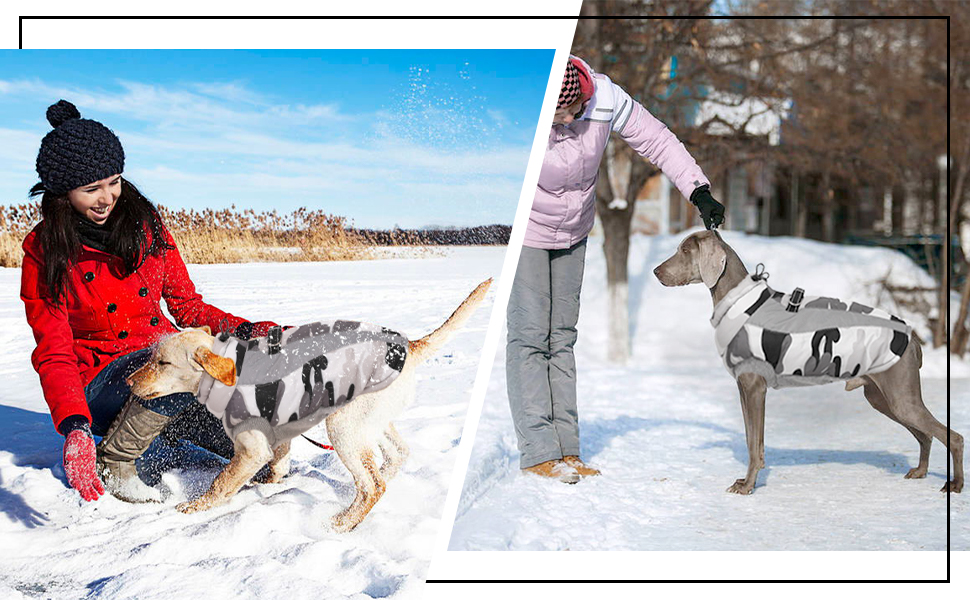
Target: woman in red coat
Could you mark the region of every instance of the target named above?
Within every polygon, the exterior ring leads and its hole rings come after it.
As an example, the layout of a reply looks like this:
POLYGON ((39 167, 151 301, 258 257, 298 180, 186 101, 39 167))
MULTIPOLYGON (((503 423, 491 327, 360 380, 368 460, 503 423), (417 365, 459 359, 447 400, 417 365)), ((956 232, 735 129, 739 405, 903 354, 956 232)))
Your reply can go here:
POLYGON ((95 500, 107 489, 115 496, 130 501, 160 500, 158 492, 140 481, 134 464, 160 432, 175 418, 169 429, 202 446, 226 456, 232 446, 219 424, 204 411, 191 394, 174 394, 148 401, 131 396, 125 378, 147 361, 152 343, 178 330, 163 314, 159 303, 163 298, 178 327, 209 327, 214 331, 229 331, 244 337, 263 335, 274 322, 251 323, 205 303, 195 289, 172 238, 151 202, 123 177, 124 152, 117 135, 97 121, 82 119, 73 104, 62 100, 48 108, 47 117, 54 129, 43 138, 36 165, 40 181, 31 191, 32 196, 41 195, 42 222, 25 238, 21 295, 37 346, 32 356, 55 427, 65 437, 64 468, 69 483, 86 500, 95 500), (104 437, 96 449, 92 433, 104 437))

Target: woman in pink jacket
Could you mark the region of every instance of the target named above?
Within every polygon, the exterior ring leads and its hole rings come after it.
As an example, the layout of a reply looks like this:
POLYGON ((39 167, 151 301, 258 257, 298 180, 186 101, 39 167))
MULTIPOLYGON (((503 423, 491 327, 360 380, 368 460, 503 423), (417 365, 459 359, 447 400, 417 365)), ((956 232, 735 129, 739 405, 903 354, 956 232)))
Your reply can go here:
POLYGON ((676 135, 606 76, 595 72, 579 58, 569 58, 508 306, 507 373, 508 395, 524 472, 574 483, 584 476, 600 474, 581 461, 576 396, 576 375, 573 348, 577 338, 577 323, 587 237, 594 223, 596 177, 611 132, 615 132, 631 147, 660 168, 676 187, 698 207, 707 228, 723 223, 724 207, 711 197, 708 180, 676 135))

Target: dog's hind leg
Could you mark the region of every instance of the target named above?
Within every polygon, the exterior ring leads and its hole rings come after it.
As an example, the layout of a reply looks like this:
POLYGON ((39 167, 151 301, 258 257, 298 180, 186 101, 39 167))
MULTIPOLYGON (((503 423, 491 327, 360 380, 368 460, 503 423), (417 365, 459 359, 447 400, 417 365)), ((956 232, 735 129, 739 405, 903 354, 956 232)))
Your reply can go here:
MULTIPOLYGON (((908 428, 914 429, 927 437, 931 436, 936 438, 948 448, 953 464, 953 479, 945 484, 940 491, 959 493, 962 489, 964 480, 963 457, 963 436, 949 429, 949 445, 947 441, 948 429, 930 413, 923 402, 919 377, 919 350, 915 346, 915 342, 911 342, 901 358, 893 367, 886 371, 868 376, 878 387, 886 401, 886 407, 893 418, 908 428)), ((921 465, 922 467, 923 443, 921 439, 921 465)))
POLYGON ((384 460, 380 468, 380 472, 386 481, 390 481, 397 473, 400 467, 406 460, 409 454, 409 449, 406 443, 401 437, 394 427, 393 423, 389 423, 379 444, 384 460))
POLYGON ((924 478, 927 473, 932 442, 931 436, 911 426, 904 424, 891 412, 887 400, 879 388, 869 376, 864 376, 864 395, 872 407, 890 419, 906 428, 918 441, 920 449, 920 453, 918 466, 909 470, 904 478, 924 478))
POLYGON ((230 462, 216 478, 208 491, 195 500, 177 505, 177 509, 185 514, 209 509, 225 503, 240 490, 242 486, 251 480, 258 470, 272 458, 272 451, 265 435, 257 430, 247 430, 237 435, 235 441, 235 453, 230 462))
POLYGON ((347 532, 359 525, 383 494, 386 488, 384 480, 379 471, 372 448, 361 433, 361 429, 352 417, 355 404, 351 404, 327 417, 326 424, 329 438, 338 456, 354 478, 355 490, 355 497, 350 505, 332 518, 333 529, 340 532, 347 532))
POLYGON ((745 478, 736 480, 726 491, 741 494, 751 494, 754 489, 758 472, 764 467, 764 433, 765 399, 767 386, 764 378, 759 375, 748 373, 743 373, 736 378, 740 393, 749 459, 748 470, 745 478))

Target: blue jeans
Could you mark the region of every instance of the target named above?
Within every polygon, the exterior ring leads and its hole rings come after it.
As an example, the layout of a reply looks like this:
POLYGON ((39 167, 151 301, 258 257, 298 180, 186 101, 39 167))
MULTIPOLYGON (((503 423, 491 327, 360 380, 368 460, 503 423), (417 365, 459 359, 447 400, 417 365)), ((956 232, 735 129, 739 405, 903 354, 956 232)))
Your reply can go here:
MULTIPOLYGON (((125 379, 146 363, 151 355, 151 348, 144 348, 115 359, 99 372, 85 388, 85 396, 92 418, 91 429, 95 435, 104 436, 114 420, 121 411, 132 392, 125 379)), ((191 393, 183 392, 152 399, 137 399, 145 408, 165 416, 174 417, 196 401, 191 393)))

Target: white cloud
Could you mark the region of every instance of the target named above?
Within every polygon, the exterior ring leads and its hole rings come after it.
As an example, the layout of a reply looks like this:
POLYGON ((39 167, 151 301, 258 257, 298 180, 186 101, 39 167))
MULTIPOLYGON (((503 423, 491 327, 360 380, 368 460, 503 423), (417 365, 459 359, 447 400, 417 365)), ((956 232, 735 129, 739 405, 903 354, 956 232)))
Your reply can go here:
POLYGON ((265 96, 246 88, 242 82, 232 82, 230 83, 196 83, 190 84, 191 88, 204 95, 211 96, 223 100, 253 104, 266 104, 268 101, 265 96))
POLYGON ((217 131, 241 128, 265 128, 302 127, 309 120, 340 120, 349 118, 340 112, 336 105, 304 105, 274 104, 262 95, 247 89, 239 83, 215 84, 190 83, 182 87, 171 87, 121 80, 117 82, 122 91, 93 91, 77 88, 48 85, 38 80, 0 81, 0 93, 57 99, 64 98, 75 104, 84 117, 89 113, 107 113, 143 122, 150 127, 163 129, 170 126, 194 127, 207 131, 217 131), (249 107, 240 108, 241 103, 249 107))
MULTIPOLYGON (((423 108, 416 113, 344 114, 336 104, 281 103, 248 88, 244 82, 190 83, 168 86, 120 81, 116 90, 95 90, 52 85, 36 80, 0 81, 0 94, 25 96, 31 100, 65 98, 76 104, 83 115, 102 120, 117 132, 126 149, 126 174, 155 201, 171 207, 229 206, 287 210, 300 206, 343 206, 351 218, 361 209, 357 199, 376 202, 422 201, 452 207, 460 222, 461 202, 477 202, 486 207, 508 207, 506 221, 511 221, 529 154, 529 146, 501 144, 494 132, 509 119, 498 110, 465 115, 463 107, 439 106, 423 108)), ((7 187, 25 192, 34 181, 33 162, 44 131, 42 112, 37 119, 38 130, 0 129, 0 157, 7 169, 24 171, 24 182, 7 187)), ((452 219, 444 210, 435 213, 437 219, 452 219)))

